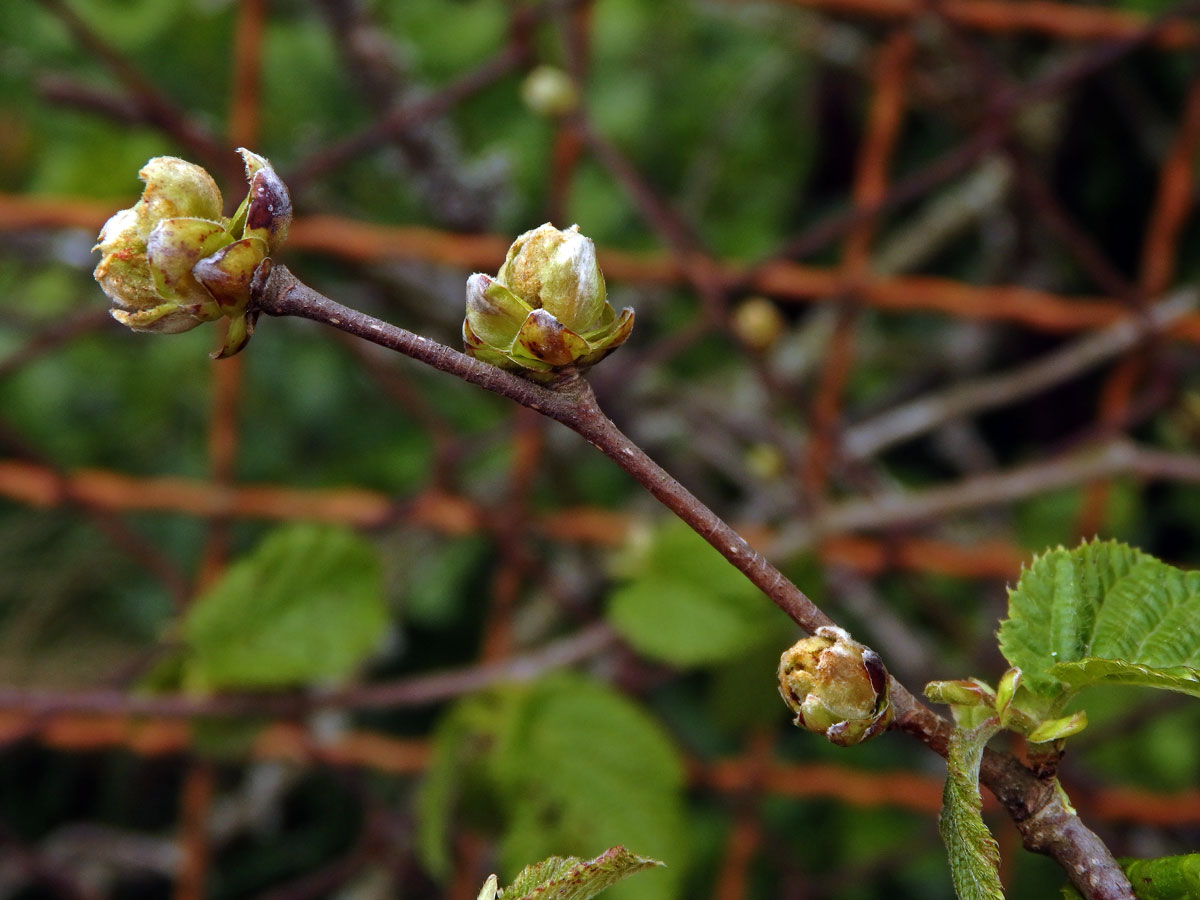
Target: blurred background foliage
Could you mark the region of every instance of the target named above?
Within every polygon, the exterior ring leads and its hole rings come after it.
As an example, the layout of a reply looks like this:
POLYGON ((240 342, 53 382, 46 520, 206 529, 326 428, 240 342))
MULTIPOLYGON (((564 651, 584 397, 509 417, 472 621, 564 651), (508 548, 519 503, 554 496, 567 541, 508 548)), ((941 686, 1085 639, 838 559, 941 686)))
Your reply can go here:
MULTIPOLYGON (((934 819, 941 763, 895 734, 847 752, 790 727, 772 681, 777 658, 796 630, 711 551, 575 436, 474 388, 298 322, 265 321, 239 361, 210 363, 214 328, 162 339, 126 333, 105 317, 90 250, 102 219, 137 198, 136 172, 151 155, 196 156, 178 129, 157 125, 112 62, 124 59, 217 154, 208 164, 236 204, 237 140, 270 157, 285 179, 398 104, 419 104, 511 47, 525 52, 399 139, 293 184, 297 216, 432 229, 433 242, 363 259, 318 235, 283 260, 325 294, 457 347, 465 265, 495 272, 508 239, 550 217, 579 224, 610 258, 666 261, 670 238, 631 179, 567 123, 541 117, 521 103, 521 78, 537 62, 581 72, 587 119, 715 260, 750 265, 851 206, 884 48, 911 39, 897 136, 877 166, 896 181, 1002 120, 978 79, 1029 81, 1102 47, 1046 29, 963 34, 931 15, 900 22, 782 0, 593 0, 536 11, 523 46, 513 27, 533 6, 502 0, 234 3, 229 0, 13 0, 0 21, 0 685, 49 692, 264 688, 311 697, 518 657, 566 635, 594 641, 570 672, 540 671, 515 683, 487 676, 423 703, 328 703, 312 714, 193 718, 183 740, 150 750, 108 721, 69 711, 32 717, 32 694, 5 692, 0 727, 0 898, 473 897, 484 877, 556 852, 594 855, 616 842, 669 863, 614 890, 612 897, 942 898, 952 894, 934 819), (257 512, 212 513, 238 484, 353 493, 262 499, 257 512), (346 20, 381 45, 390 94, 383 97, 348 51, 346 20), (262 90, 239 134, 230 134, 230 106, 262 90), (500 253, 480 257, 460 235, 494 233, 500 253), (74 477, 124 475, 89 494, 74 477), (67 26, 76 15, 104 51, 67 26)), ((1200 563, 1200 480, 1194 464, 1200 409, 1194 329, 857 460, 839 450, 837 436, 918 395, 1025 365, 1080 338, 1004 310, 1010 294, 983 295, 989 313, 925 304, 918 284, 891 309, 846 285, 805 298, 763 289, 779 314, 761 345, 725 325, 749 287, 718 291, 717 308, 676 278, 612 276, 611 301, 638 310, 633 339, 591 377, 609 414, 664 465, 774 556, 803 589, 880 653, 911 688, 931 679, 1000 674, 993 633, 1023 558, 1092 533, 1121 538, 1185 568, 1200 563), (1096 491, 1082 474, 1045 484, 1019 475, 1050 459, 1082 473, 1091 447, 1124 436, 1161 455, 1096 491), (944 488, 965 501, 817 534, 805 526, 854 498, 944 488), (974 503, 967 488, 1016 472, 1013 491, 974 503)), ((1079 301, 1145 302, 1196 277, 1200 228, 1184 217, 1169 239, 1174 274, 1155 285, 1145 260, 1167 158, 1183 153, 1172 198, 1189 211, 1196 194, 1196 41, 1176 48, 1143 44, 1020 112, 1012 137, 876 218, 869 258, 880 278, 902 272, 976 285, 1018 285, 1079 301)), ((1092 724, 1067 761, 1075 801, 1119 854, 1158 855, 1195 850, 1199 838, 1200 716, 1195 703, 1116 689, 1091 700, 1092 724)), ((1054 865, 1022 853, 1009 824, 996 819, 1011 897, 1058 897, 1054 865)), ((843 241, 809 242, 804 263, 837 270, 843 241)), ((1125 0, 1100 12, 1159 14, 1161 0, 1125 0)))

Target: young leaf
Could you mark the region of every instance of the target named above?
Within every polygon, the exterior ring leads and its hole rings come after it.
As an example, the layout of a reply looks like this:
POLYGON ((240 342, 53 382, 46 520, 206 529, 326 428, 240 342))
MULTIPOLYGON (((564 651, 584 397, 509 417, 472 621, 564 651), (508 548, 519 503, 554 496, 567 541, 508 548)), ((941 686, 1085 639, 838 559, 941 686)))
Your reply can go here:
POLYGON ((609 600, 608 617, 613 626, 638 652, 679 666, 702 665, 732 659, 763 640, 771 632, 778 616, 762 596, 734 567, 684 523, 673 520, 655 532, 649 551, 634 573, 634 578, 614 591, 609 600))
MULTIPOLYGON (((1138 900, 1186 900, 1200 896, 1200 853, 1151 859, 1135 859, 1123 858, 1119 860, 1129 879, 1138 900)), ((1063 900, 1079 900, 1080 895, 1072 886, 1063 886, 1063 900)))
POLYGON ((346 678, 375 649, 389 621, 383 596, 379 561, 372 545, 345 528, 296 524, 272 532, 253 552, 230 567, 220 581, 192 603, 182 624, 181 635, 185 646, 184 683, 198 690, 274 687, 346 678))
POLYGON ((978 778, 984 748, 987 742, 999 729, 998 721, 992 719, 971 730, 956 728, 951 737, 947 762, 947 779, 943 793, 943 806, 939 820, 939 830, 946 846, 955 890, 959 900, 1005 900, 998 875, 999 855, 998 845, 983 820, 978 778))
POLYGON ((591 860, 585 861, 576 857, 551 857, 539 863, 527 866, 503 892, 505 900, 587 900, 603 890, 641 870, 664 865, 660 861, 632 853, 622 846, 616 846, 591 860))
POLYGON ((1098 683, 1130 683, 1196 693, 1200 660, 1200 572, 1183 572, 1122 544, 1112 541, 1087 543, 1071 551, 1060 549, 1039 556, 1010 593, 1009 616, 1000 626, 1000 648, 1011 664, 1022 669, 1025 686, 1042 696, 1062 701, 1070 691, 1098 683))
POLYGON ((1051 668, 1052 674, 1065 684, 1077 688, 1100 684, 1119 684, 1160 688, 1200 697, 1200 669, 1187 666, 1169 666, 1155 667, 1110 659, 1088 658, 1072 663, 1062 663, 1051 668))

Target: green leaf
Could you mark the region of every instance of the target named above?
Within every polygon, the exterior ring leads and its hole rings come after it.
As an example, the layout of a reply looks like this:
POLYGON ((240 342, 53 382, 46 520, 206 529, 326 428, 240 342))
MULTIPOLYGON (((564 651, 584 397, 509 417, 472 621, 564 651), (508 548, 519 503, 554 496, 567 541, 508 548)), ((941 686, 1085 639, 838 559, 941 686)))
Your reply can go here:
POLYGON ((486 695, 467 698, 456 704, 440 720, 433 735, 431 755, 416 800, 416 845, 423 864, 438 879, 448 879, 453 872, 453 862, 449 850, 449 839, 456 814, 470 816, 475 827, 493 825, 491 803, 496 797, 496 786, 487 771, 487 763, 503 730, 515 724, 524 699, 515 691, 495 690, 486 695))
POLYGON ((643 558, 633 565, 633 578, 612 593, 607 614, 612 625, 635 649, 647 656, 680 666, 703 665, 735 658, 770 635, 778 614, 760 592, 734 567, 685 524, 674 519, 655 532, 643 558))
POLYGON ((659 724, 634 702, 606 686, 573 674, 557 674, 530 685, 497 690, 461 701, 437 728, 432 759, 418 804, 418 842, 424 862, 438 877, 447 878, 453 870, 446 846, 455 819, 501 835, 501 861, 507 871, 516 872, 527 861, 567 851, 582 856, 602 847, 623 843, 644 848, 672 865, 660 875, 623 884, 614 890, 613 899, 667 900, 675 895, 686 854, 683 802, 684 772, 678 754, 659 724))
POLYGON ((1062 663, 1051 668, 1051 673, 1065 684, 1075 688, 1080 688, 1100 684, 1122 684, 1167 689, 1200 697, 1200 669, 1187 666, 1152 667, 1119 660, 1088 658, 1072 663, 1062 663))
POLYGON ((664 864, 660 861, 632 853, 622 846, 616 846, 591 860, 585 861, 576 857, 552 857, 525 868, 503 893, 505 900, 578 900, 588 900, 600 892, 639 871, 664 864))
POLYGON ((1039 556, 1010 593, 1009 616, 1000 627, 1000 648, 1011 664, 1021 669, 1027 689, 1060 703, 1073 690, 1099 683, 1129 683, 1197 693, 1196 665, 1200 663, 1200 572, 1184 572, 1120 543, 1096 541, 1070 551, 1058 549, 1039 556))
POLYGON ((943 793, 943 806, 939 820, 939 830, 946 846, 955 890, 959 900, 1005 900, 998 875, 999 853, 997 843, 982 819, 982 806, 978 780, 983 751, 987 742, 999 729, 998 721, 992 719, 971 730, 956 728, 951 737, 947 761, 947 779, 943 793))
MULTIPOLYGON (((1154 859, 1141 859, 1121 858, 1119 861, 1129 879, 1138 900, 1190 900, 1200 896, 1200 854, 1188 854, 1154 859)), ((1079 900, 1081 895, 1072 886, 1066 885, 1062 890, 1064 900, 1079 900)))
POLYGON ((272 687, 346 679, 377 647, 389 620, 382 592, 380 563, 372 545, 349 530, 332 526, 294 525, 274 531, 251 554, 232 565, 218 583, 193 602, 182 624, 181 635, 185 647, 184 684, 195 690, 272 687))
POLYGON ((598 845, 630 844, 670 863, 673 867, 662 875, 621 886, 614 896, 660 900, 673 896, 686 854, 682 797, 684 770, 675 748, 658 723, 630 699, 601 684, 574 675, 560 674, 541 681, 529 694, 518 726, 507 731, 505 745, 498 747, 495 770, 513 814, 500 856, 511 867, 564 850, 583 854, 598 845))

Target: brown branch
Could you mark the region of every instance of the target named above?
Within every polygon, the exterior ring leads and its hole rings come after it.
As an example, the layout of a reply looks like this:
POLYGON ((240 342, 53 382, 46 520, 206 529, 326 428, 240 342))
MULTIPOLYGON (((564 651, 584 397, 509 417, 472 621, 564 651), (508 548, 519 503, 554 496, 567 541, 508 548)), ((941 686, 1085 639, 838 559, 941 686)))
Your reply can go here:
POLYGON ((363 710, 422 706, 452 699, 505 682, 531 680, 551 670, 577 663, 610 647, 617 638, 606 625, 592 625, 534 651, 502 661, 431 673, 393 681, 356 686, 314 694, 263 693, 233 693, 210 696, 175 694, 132 694, 122 690, 48 691, 0 687, 0 709, 19 711, 37 718, 65 713, 104 715, 140 715, 164 718, 192 718, 197 716, 294 718, 324 709, 363 710))
POLYGON ((267 261, 255 276, 252 292, 259 310, 273 316, 294 316, 316 320, 401 353, 526 406, 571 428, 616 462, 655 497, 700 534, 799 625, 809 631, 833 623, 803 592, 749 545, 747 541, 650 458, 602 413, 587 382, 575 375, 552 390, 472 358, 460 352, 336 303, 303 284, 283 266, 271 267, 267 261))
MULTIPOLYGON (((715 548, 796 623, 809 632, 834 622, 740 535, 628 439, 601 410, 586 380, 571 374, 553 388, 540 386, 461 353, 337 303, 300 282, 282 266, 272 267, 268 259, 256 274, 251 288, 254 305, 271 316, 295 316, 321 322, 406 355, 540 412, 574 430, 611 459, 715 548)), ((1001 802, 1021 832, 1025 848, 1052 856, 1088 900, 1134 900, 1128 881, 1103 842, 1083 824, 1053 780, 1040 779, 1012 756, 988 751, 981 766, 981 780, 1001 802)), ((892 676, 889 683, 896 716, 894 727, 913 736, 944 757, 952 725, 917 699, 892 676)))
MULTIPOLYGON (((746 274, 750 279, 763 267, 780 258, 799 259, 810 256, 860 223, 891 211, 923 195, 939 184, 964 171, 987 153, 1000 147, 1009 137, 1021 109, 1051 97, 1114 63, 1146 43, 1158 39, 1172 29, 1187 25, 1179 20, 1195 13, 1200 6, 1197 0, 1188 0, 1126 32, 1118 39, 1099 47, 1024 85, 1013 87, 994 99, 988 116, 974 133, 959 145, 943 153, 917 171, 897 181, 879 201, 869 206, 858 206, 831 214, 790 239, 746 274)), ((924 0, 883 0, 901 7, 913 7, 903 14, 923 14, 927 11, 924 0)), ((942 11, 950 21, 954 21, 955 11, 971 4, 943 4, 942 11)), ((872 6, 877 0, 833 0, 872 6)))
MULTIPOLYGON (((951 0, 943 4, 945 16, 957 25, 988 33, 1008 34, 1024 32, 1040 33, 1066 40, 1089 41, 1110 41, 1133 35, 1146 26, 1146 18, 1136 13, 1094 5, 1052 2, 1048 0, 951 0)), ((810 7, 833 13, 890 21, 916 20, 928 10, 923 0, 783 0, 796 5, 810 7)), ((1165 48, 1180 48, 1193 46, 1200 41, 1200 31, 1190 22, 1174 22, 1154 37, 1154 43, 1165 48)))

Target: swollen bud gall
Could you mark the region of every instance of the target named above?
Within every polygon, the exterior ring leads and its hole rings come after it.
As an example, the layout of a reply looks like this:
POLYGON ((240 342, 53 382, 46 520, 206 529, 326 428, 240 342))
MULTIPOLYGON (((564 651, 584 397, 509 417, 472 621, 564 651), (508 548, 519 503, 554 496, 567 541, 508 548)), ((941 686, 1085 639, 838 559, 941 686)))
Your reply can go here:
POLYGON ((578 225, 564 231, 547 224, 522 235, 513 243, 496 277, 476 273, 468 279, 463 337, 466 350, 473 357, 546 383, 592 366, 623 343, 633 328, 633 310, 627 308, 618 315, 607 301, 605 283, 597 263, 593 241, 579 233, 578 225))
POLYGON ((284 242, 291 219, 291 202, 285 186, 264 158, 242 148, 250 189, 233 218, 222 217, 222 196, 211 176, 201 166, 173 157, 152 158, 138 174, 146 185, 137 204, 112 216, 102 228, 96 248, 103 255, 93 275, 113 303, 112 317, 135 331, 175 334, 227 315, 232 320, 226 343, 219 356, 230 356, 244 346, 252 332, 255 314, 248 309, 250 280, 256 267, 284 242))
POLYGON ((800 640, 782 654, 778 670, 779 688, 785 703, 795 715, 795 725, 826 736, 835 745, 848 746, 860 743, 884 731, 892 721, 894 714, 889 695, 888 675, 881 659, 873 650, 855 641, 841 628, 826 626, 817 629, 815 635, 800 640))

